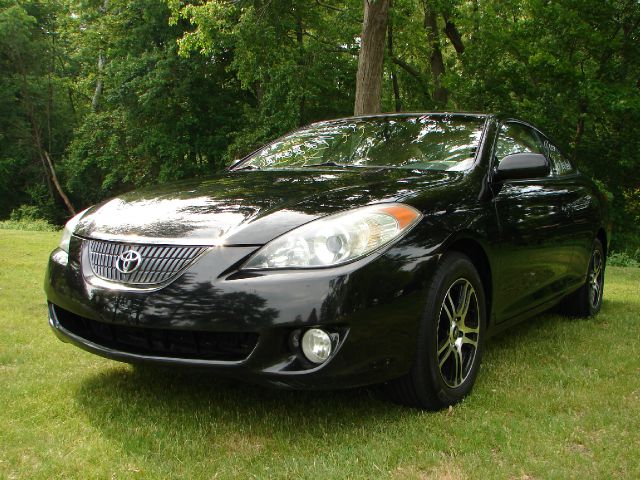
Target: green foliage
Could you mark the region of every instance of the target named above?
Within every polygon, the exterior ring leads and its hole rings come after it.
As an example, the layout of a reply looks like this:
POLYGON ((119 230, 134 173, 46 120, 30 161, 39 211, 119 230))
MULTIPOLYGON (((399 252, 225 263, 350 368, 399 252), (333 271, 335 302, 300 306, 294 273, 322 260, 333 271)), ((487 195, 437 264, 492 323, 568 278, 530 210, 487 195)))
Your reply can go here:
POLYGON ((635 187, 637 188, 627 190, 623 193, 627 212, 629 216, 629 220, 637 225, 640 225, 640 187, 635 187))
POLYGON ((613 215, 614 229, 611 248, 615 251, 625 253, 640 261, 640 188, 634 188, 624 189, 618 188, 618 195, 614 197, 612 204, 614 205, 613 215))
MULTIPOLYGON (((168 25, 169 12, 165 4, 147 0, 134 2, 110 1, 103 17, 90 18, 90 26, 100 31, 102 52, 106 59, 105 70, 98 72, 105 84, 96 111, 88 111, 76 129, 73 141, 69 145, 63 167, 69 190, 82 205, 90 204, 128 188, 214 172, 222 168, 229 135, 237 129, 238 116, 231 105, 238 100, 236 80, 226 72, 227 65, 223 60, 213 63, 203 57, 186 58, 178 55, 177 39, 183 32, 181 25, 168 25)), ((87 90, 87 95, 96 93, 87 90)))
POLYGON ((53 225, 41 217, 41 208, 34 205, 22 205, 12 211, 8 220, 4 220, 0 221, 0 229, 5 230, 39 231, 56 231, 60 228, 54 225, 53 225))
POLYGON ((9 219, 7 220, 0 221, 0 229, 7 230, 40 231, 57 231, 58 227, 41 218, 40 210, 35 205, 22 205, 11 212, 9 219))
POLYGON ((237 113, 241 116, 241 127, 234 135, 229 151, 231 158, 245 154, 264 142, 311 121, 350 114, 353 108, 357 62, 353 40, 359 31, 359 13, 362 6, 329 1, 321 5, 299 0, 288 0, 277 2, 249 2, 244 0, 233 3, 214 2, 190 4, 171 2, 174 22, 183 19, 196 26, 194 30, 186 32, 180 41, 181 53, 192 58, 195 52, 217 59, 230 58, 228 69, 239 80, 241 89, 247 96, 247 101, 237 113))
MULTIPOLYGON (((355 1, 251 0, 225 1, 81 0, 0 0, 0 219, 24 203, 37 207, 41 217, 60 224, 67 216, 43 159, 43 150, 49 153, 63 187, 78 209, 137 186, 214 173, 261 144, 310 121, 349 115, 353 110, 360 33, 362 26, 362 3, 355 1)), ((598 180, 611 199, 615 231, 611 247, 617 251, 634 251, 640 237, 640 135, 636 134, 640 119, 640 3, 626 0, 427 0, 395 0, 390 15, 394 51, 386 50, 382 100, 383 110, 394 110, 398 101, 404 111, 434 110, 433 50, 425 29, 425 8, 437 15, 439 44, 445 69, 440 82, 449 95, 445 109, 506 112, 533 121, 553 137, 582 170, 598 180), (458 32, 464 51, 455 48, 451 33, 458 32), (399 98, 394 95, 392 72, 396 78, 399 98)))
POLYGON ((66 99, 67 80, 64 73, 64 67, 56 58, 61 52, 56 40, 58 33, 57 17, 61 5, 54 1, 43 4, 33 1, 20 2, 9 0, 0 0, 0 218, 6 218, 15 207, 27 202, 41 206, 53 218, 60 216, 60 206, 50 197, 44 202, 33 200, 28 191, 47 182, 40 153, 42 149, 48 150, 54 160, 59 159, 71 137, 74 115, 66 99))
POLYGON ((626 252, 612 252, 609 256, 607 260, 608 265, 612 266, 625 267, 640 267, 640 250, 636 250, 635 254, 630 254, 626 252))
POLYGON ((53 225, 47 221, 42 219, 26 220, 13 220, 4 220, 0 221, 0 230, 12 230, 27 231, 50 232, 58 231, 60 227, 53 225))
POLYGON ((37 220, 41 219, 39 211, 37 207, 33 205, 22 205, 11 212, 9 219, 13 221, 28 221, 37 220))

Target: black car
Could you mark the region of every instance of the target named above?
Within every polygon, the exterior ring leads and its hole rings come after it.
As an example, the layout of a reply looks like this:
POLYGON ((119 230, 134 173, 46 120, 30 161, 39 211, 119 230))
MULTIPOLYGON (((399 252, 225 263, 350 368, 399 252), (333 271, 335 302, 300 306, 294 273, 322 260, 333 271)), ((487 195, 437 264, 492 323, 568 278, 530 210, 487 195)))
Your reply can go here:
POLYGON ((423 408, 438 408, 460 401, 471 389, 479 369, 484 343, 489 335, 559 304, 568 315, 589 316, 601 308, 610 226, 605 198, 539 129, 519 120, 479 114, 422 113, 377 115, 319 122, 288 134, 234 164, 222 175, 127 193, 86 210, 68 222, 60 246, 51 255, 45 283, 51 327, 60 338, 96 354, 125 362, 204 367, 223 375, 281 387, 321 389, 383 383, 399 402, 423 408))

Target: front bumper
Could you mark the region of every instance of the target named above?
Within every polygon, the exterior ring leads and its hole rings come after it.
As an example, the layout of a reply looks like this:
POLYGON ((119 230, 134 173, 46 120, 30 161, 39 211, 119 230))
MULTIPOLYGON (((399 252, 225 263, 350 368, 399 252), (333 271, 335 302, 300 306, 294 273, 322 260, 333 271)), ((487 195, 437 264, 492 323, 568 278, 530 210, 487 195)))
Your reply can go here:
POLYGON ((257 383, 294 388, 341 388, 382 382, 402 375, 408 371, 414 358, 419 320, 424 309, 427 284, 438 258, 429 251, 420 252, 400 242, 381 255, 369 257, 341 267, 305 271, 241 272, 236 269, 258 246, 212 247, 171 283, 155 289, 131 289, 91 278, 83 261, 83 238, 72 237, 69 255, 58 249, 51 254, 45 282, 45 290, 49 304, 49 323, 58 337, 95 354, 116 360, 133 363, 144 362, 168 365, 207 368, 219 374, 257 383), (178 333, 195 332, 231 332, 257 334, 257 342, 245 357, 237 359, 196 358, 190 355, 157 355, 134 349, 118 348, 64 327, 58 317, 57 309, 102 325, 147 332, 152 336, 158 330, 178 333), (337 334, 333 353, 328 361, 319 366, 308 364, 294 340, 299 333, 310 327, 320 327, 337 334))

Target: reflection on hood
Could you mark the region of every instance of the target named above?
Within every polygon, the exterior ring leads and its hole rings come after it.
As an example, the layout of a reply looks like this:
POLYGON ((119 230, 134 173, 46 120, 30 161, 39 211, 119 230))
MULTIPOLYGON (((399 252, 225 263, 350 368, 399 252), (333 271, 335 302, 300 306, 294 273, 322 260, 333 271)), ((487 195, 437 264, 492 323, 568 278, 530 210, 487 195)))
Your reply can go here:
POLYGON ((449 183, 461 174, 438 172, 419 172, 412 170, 335 171, 328 169, 321 171, 302 170, 254 171, 231 173, 208 179, 185 181, 127 193, 88 210, 79 223, 75 233, 83 237, 144 243, 166 243, 200 245, 231 244, 245 244, 260 245, 289 230, 314 219, 341 210, 383 201, 395 201, 412 193, 419 184, 422 190, 426 186, 435 187, 449 183))

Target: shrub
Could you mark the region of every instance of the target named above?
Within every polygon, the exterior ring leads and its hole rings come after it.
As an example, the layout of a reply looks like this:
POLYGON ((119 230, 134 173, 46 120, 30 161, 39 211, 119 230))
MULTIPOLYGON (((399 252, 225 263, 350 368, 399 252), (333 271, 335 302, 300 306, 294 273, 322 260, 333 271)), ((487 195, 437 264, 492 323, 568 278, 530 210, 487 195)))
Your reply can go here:
POLYGON ((51 231, 51 232, 59 230, 59 227, 56 226, 49 223, 46 220, 38 219, 36 220, 22 220, 18 221, 10 220, 0 221, 0 230, 11 230, 34 231, 51 231))
POLYGON ((7 230, 7 229, 29 231, 56 231, 60 228, 56 226, 41 218, 40 219, 38 208, 32 205, 22 205, 11 212, 9 220, 0 221, 0 229, 7 230))
POLYGON ((640 250, 635 252, 635 254, 630 254, 627 252, 612 252, 609 256, 607 260, 608 265, 614 266, 627 267, 640 267, 640 250))

